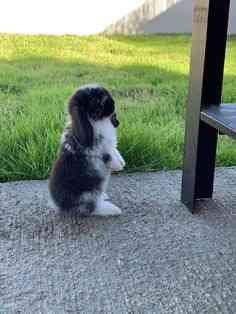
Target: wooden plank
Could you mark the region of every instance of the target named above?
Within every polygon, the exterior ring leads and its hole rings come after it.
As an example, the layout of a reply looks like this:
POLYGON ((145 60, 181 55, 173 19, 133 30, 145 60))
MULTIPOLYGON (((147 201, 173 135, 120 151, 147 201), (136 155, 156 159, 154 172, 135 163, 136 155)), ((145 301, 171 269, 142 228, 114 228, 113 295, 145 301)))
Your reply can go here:
POLYGON ((219 106, 213 105, 203 109, 201 113, 201 120, 213 127, 223 134, 236 138, 236 104, 222 104, 219 106))

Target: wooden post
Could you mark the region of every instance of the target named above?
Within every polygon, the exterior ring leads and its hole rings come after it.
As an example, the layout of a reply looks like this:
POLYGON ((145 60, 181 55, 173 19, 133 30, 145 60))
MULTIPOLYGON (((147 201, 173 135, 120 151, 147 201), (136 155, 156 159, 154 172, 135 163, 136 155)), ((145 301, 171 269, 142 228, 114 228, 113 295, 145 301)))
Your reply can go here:
POLYGON ((221 102, 222 86, 227 35, 230 0, 195 0, 193 19, 192 50, 190 72, 190 77, 188 98, 186 116, 185 143, 182 188, 181 199, 189 208, 192 212, 194 209, 194 203, 195 199, 212 197, 214 176, 216 149, 218 134, 217 130, 204 122, 200 120, 201 109, 212 104, 219 105, 221 102))

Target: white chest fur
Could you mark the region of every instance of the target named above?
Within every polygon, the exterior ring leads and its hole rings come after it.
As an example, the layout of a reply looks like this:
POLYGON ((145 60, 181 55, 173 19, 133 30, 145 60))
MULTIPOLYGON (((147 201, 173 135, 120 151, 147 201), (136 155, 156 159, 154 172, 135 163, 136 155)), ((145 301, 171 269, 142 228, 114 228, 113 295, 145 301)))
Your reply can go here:
POLYGON ((112 159, 110 164, 111 170, 116 171, 120 171, 124 168, 125 164, 125 163, 122 157, 117 149, 117 141, 116 130, 111 122, 110 118, 106 118, 98 121, 92 122, 95 136, 96 138, 102 137, 102 141, 98 144, 98 150, 102 153, 108 153, 110 154, 112 159))
POLYGON ((110 118, 105 118, 103 119, 98 121, 94 121, 92 122, 93 128, 95 135, 96 138, 102 137, 102 145, 106 147, 103 148, 107 148, 110 150, 109 148, 116 148, 117 144, 117 141, 116 130, 111 122, 110 118))

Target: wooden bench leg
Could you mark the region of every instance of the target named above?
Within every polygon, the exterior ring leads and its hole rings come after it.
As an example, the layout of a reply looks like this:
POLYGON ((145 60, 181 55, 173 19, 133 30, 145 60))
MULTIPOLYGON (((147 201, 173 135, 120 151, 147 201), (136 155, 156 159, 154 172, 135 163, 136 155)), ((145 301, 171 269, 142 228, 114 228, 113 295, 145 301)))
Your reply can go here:
POLYGON ((185 146, 182 185, 181 199, 189 208, 193 213, 194 209, 194 201, 199 198, 212 198, 214 175, 215 161, 218 131, 207 124, 200 119, 201 110, 211 104, 220 105, 221 99, 225 53, 227 34, 230 0, 195 0, 193 19, 192 51, 191 60, 189 89, 186 115, 185 146))
POLYGON ((204 122, 200 121, 198 128, 195 129, 195 134, 192 132, 189 136, 189 140, 195 142, 195 144, 189 142, 186 146, 185 159, 182 184, 182 193, 181 198, 183 203, 193 212, 194 210, 194 204, 196 199, 207 198, 211 198, 213 193, 214 174, 217 142, 218 134, 217 130, 211 127, 204 122))
POLYGON ((217 147, 218 131, 207 124, 201 121, 200 120, 199 131, 198 145, 197 156, 195 186, 195 192, 194 199, 207 198, 211 198, 213 193, 214 173, 215 169, 216 149, 217 147))

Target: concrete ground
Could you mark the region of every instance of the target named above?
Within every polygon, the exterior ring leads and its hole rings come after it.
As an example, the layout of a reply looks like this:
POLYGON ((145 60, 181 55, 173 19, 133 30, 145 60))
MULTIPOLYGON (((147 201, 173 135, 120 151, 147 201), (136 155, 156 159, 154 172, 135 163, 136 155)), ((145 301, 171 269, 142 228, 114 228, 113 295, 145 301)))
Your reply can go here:
POLYGON ((63 217, 53 210, 48 200, 47 181, 17 182, 0 184, 0 313, 22 313, 26 314, 47 313, 159 313, 236 313, 236 168, 217 169, 216 176, 214 201, 206 201, 198 203, 198 212, 192 216, 180 201, 181 172, 162 172, 113 176, 109 193, 114 202, 123 208, 123 215, 118 218, 89 218, 63 217))

